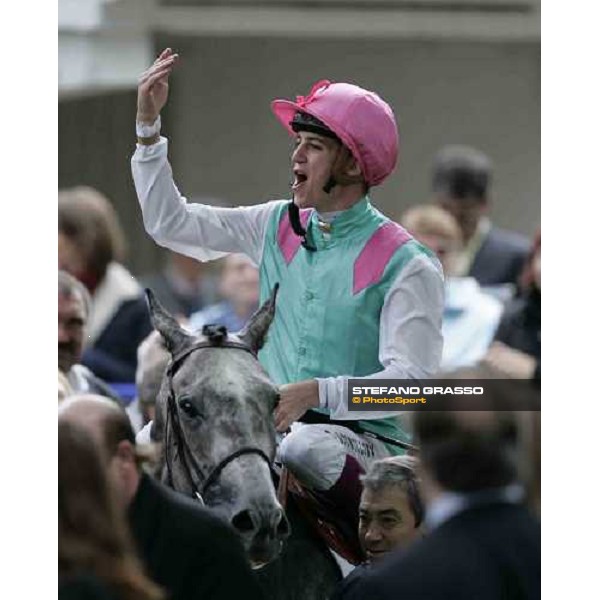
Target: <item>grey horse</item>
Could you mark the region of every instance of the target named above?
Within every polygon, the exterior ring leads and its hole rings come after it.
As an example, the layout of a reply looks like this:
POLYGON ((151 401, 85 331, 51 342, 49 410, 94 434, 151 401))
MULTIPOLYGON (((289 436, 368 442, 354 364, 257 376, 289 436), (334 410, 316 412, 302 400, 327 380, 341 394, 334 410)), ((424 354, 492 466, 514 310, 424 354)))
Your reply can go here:
POLYGON ((253 565, 268 598, 279 600, 326 600, 341 577, 339 568, 326 546, 307 528, 292 502, 288 502, 286 516, 277 498, 270 468, 276 451, 276 436, 272 413, 278 399, 278 388, 271 382, 256 357, 274 317, 277 287, 270 298, 262 305, 241 332, 229 335, 221 328, 205 328, 202 335, 191 335, 158 303, 150 290, 147 294, 153 325, 163 337, 171 358, 165 373, 157 400, 156 413, 151 435, 154 440, 163 443, 158 475, 162 481, 182 494, 196 498, 237 530, 253 565))

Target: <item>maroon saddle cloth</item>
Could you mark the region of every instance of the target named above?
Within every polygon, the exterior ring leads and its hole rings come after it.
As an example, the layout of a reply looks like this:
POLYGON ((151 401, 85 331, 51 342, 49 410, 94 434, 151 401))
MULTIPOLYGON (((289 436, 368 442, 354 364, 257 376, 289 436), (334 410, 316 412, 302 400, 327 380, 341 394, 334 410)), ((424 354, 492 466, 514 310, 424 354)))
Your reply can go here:
POLYGON ((314 532, 336 553, 352 564, 357 565, 366 560, 358 539, 358 513, 361 491, 359 475, 363 472, 354 457, 348 456, 340 478, 333 487, 326 491, 314 490, 303 486, 293 474, 284 468, 281 475, 278 494, 280 502, 285 509, 286 495, 291 494, 298 509, 314 532))

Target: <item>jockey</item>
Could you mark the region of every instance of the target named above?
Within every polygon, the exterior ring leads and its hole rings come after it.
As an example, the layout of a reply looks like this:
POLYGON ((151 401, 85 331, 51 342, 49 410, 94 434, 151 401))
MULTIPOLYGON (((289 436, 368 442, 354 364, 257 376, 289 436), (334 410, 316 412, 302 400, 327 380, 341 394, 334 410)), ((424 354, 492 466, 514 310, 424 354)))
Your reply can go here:
POLYGON ((259 358, 272 380, 280 386, 280 400, 274 420, 278 432, 291 430, 279 446, 279 458, 303 484, 351 508, 356 521, 360 486, 358 477, 374 459, 405 452, 400 446, 388 443, 390 437, 406 443, 411 440, 392 412, 349 412, 346 395, 348 377, 383 379, 422 379, 435 375, 442 352, 443 275, 435 256, 371 204, 369 191, 390 175, 397 161, 398 135, 393 111, 378 95, 351 84, 319 81, 307 97, 298 97, 296 102, 276 99, 271 106, 276 117, 296 141, 291 159, 293 175, 292 199, 236 208, 225 208, 187 203, 175 186, 167 156, 168 140, 160 135, 160 111, 167 101, 169 76, 178 57, 167 48, 139 80, 137 124, 138 145, 132 160, 133 175, 146 229, 159 244, 202 261, 217 259, 231 252, 245 252, 260 268, 261 303, 267 298, 276 282, 280 284, 275 318, 259 358))

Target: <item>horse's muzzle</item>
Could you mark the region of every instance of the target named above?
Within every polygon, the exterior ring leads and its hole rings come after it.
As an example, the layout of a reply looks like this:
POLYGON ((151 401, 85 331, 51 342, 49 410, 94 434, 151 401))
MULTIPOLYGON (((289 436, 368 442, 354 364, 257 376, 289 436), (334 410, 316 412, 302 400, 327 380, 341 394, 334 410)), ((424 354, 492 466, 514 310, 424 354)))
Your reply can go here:
POLYGON ((276 558, 280 553, 284 542, 290 534, 290 525, 281 506, 269 502, 270 506, 256 506, 239 511, 231 518, 230 523, 234 527, 241 537, 253 568, 261 568, 276 558))

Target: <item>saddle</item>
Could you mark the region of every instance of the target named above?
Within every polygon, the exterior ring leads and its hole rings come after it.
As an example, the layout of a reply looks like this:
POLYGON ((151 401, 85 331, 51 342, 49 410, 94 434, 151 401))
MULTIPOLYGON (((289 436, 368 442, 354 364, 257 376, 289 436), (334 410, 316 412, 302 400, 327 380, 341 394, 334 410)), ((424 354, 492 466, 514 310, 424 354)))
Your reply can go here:
POLYGON ((365 561, 365 557, 358 538, 358 506, 340 512, 340 506, 335 504, 323 494, 309 489, 302 485, 298 480, 287 468, 283 466, 278 486, 278 498, 281 505, 285 509, 289 493, 293 498, 295 504, 312 531, 333 551, 353 565, 357 565, 365 561))

